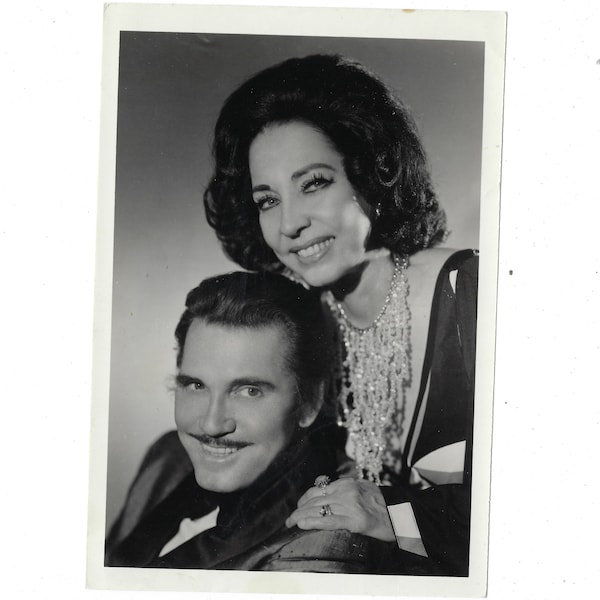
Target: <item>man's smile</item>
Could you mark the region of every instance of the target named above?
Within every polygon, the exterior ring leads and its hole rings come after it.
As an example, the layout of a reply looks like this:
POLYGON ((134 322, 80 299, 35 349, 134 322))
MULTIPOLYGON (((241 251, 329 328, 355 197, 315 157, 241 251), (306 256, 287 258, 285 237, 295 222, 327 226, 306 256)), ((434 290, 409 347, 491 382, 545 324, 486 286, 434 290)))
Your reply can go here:
POLYGON ((210 456, 219 457, 223 457, 231 455, 252 444, 246 442, 242 442, 234 440, 214 438, 203 434, 188 434, 198 441, 202 450, 210 456))

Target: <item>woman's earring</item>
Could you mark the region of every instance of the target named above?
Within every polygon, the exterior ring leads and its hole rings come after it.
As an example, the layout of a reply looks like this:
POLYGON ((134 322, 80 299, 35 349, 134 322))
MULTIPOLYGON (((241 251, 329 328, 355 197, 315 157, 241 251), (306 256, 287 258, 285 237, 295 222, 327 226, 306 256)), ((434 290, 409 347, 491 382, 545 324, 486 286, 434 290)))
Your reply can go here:
POLYGON ((376 218, 379 218, 381 216, 382 210, 381 204, 382 203, 378 202, 375 209, 375 214, 376 218))

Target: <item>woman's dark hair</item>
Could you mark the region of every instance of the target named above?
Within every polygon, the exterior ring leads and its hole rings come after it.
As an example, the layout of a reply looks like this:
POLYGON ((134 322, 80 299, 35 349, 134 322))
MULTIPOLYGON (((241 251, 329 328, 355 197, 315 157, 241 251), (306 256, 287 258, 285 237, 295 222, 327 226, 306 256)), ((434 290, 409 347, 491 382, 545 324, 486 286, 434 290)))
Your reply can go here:
POLYGON ((323 132, 342 156, 346 175, 351 185, 372 208, 369 248, 385 247, 400 254, 409 255, 442 241, 446 235, 444 211, 439 207, 431 182, 426 156, 411 116, 403 105, 379 79, 357 63, 337 55, 313 55, 303 58, 293 58, 262 71, 244 83, 226 100, 216 124, 213 152, 216 170, 204 196, 207 220, 215 230, 228 256, 246 269, 280 271, 283 267, 263 238, 258 219, 258 210, 252 200, 248 160, 249 147, 255 137, 269 125, 298 121, 306 122, 323 132))
POLYGON ((206 279, 188 293, 186 300, 186 307, 175 330, 177 345, 177 368, 181 366, 185 342, 190 325, 195 319, 233 329, 245 328, 256 329, 267 327, 282 327, 288 347, 282 350, 286 366, 295 378, 299 394, 299 406, 314 405, 319 401, 319 390, 331 371, 331 341, 319 295, 279 275, 264 272, 260 273, 235 272, 206 279))

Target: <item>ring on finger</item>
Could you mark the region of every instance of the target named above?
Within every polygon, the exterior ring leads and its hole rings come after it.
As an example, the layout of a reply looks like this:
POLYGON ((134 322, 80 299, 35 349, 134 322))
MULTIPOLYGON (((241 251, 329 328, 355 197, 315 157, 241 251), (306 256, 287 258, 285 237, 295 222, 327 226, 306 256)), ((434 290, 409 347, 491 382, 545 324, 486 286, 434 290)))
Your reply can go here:
POLYGON ((326 504, 320 507, 319 513, 322 517, 329 516, 333 514, 330 504, 326 504))
POLYGON ((330 477, 326 475, 319 475, 315 480, 314 485, 321 490, 322 495, 326 495, 326 488, 329 484, 331 481, 330 477))

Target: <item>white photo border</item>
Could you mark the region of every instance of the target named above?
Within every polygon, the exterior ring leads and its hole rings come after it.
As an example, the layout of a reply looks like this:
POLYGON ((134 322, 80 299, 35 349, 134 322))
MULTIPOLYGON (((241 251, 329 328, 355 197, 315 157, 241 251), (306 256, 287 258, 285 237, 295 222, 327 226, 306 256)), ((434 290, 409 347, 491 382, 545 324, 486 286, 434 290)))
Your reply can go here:
POLYGON ((303 8, 115 4, 106 6, 104 41, 96 280, 88 538, 87 587, 104 589, 169 590, 220 592, 393 595, 398 596, 482 596, 486 594, 490 477, 500 201, 500 183, 506 15, 498 12, 410 11, 383 9, 303 8), (119 45, 120 31, 144 31, 189 33, 200 32, 269 35, 305 35, 329 37, 358 37, 477 41, 485 42, 484 114, 481 191, 479 295, 477 341, 470 575, 464 578, 440 577, 238 572, 152 569, 104 567, 105 510, 113 268, 113 248, 119 45), (321 18, 315 20, 315 11, 319 11, 321 18))

